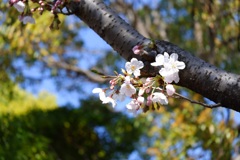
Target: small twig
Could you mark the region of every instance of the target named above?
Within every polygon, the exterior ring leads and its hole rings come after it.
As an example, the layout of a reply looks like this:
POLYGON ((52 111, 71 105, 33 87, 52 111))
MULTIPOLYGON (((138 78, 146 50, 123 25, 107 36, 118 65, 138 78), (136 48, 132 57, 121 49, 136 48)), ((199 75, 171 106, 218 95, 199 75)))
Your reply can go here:
POLYGON ((109 79, 116 78, 116 76, 104 75, 103 74, 102 78, 109 79))
POLYGON ((194 104, 198 104, 203 106, 207 108, 212 108, 210 109, 215 108, 222 106, 221 105, 221 103, 218 103, 211 105, 201 102, 193 100, 190 99, 180 94, 176 93, 174 93, 174 97, 177 98, 186 100, 194 104))

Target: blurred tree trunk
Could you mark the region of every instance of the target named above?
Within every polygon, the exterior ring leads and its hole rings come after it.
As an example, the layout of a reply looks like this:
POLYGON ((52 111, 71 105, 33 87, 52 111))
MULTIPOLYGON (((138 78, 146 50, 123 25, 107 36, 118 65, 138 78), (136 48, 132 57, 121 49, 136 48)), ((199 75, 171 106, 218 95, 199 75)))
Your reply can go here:
MULTIPOLYGON (((203 61, 203 60, 193 56, 188 52, 171 43, 164 41, 156 40, 156 48, 150 50, 148 55, 139 56, 133 54, 132 49, 135 45, 148 45, 151 41, 143 36, 128 24, 121 18, 119 17, 117 13, 107 6, 100 0, 82 0, 78 1, 71 1, 68 7, 74 14, 82 20, 118 52, 121 56, 127 60, 130 60, 133 56, 144 62, 145 68, 142 73, 143 76, 154 76, 158 74, 158 70, 149 65, 155 60, 156 54, 151 54, 153 53, 162 54, 163 52, 174 53, 172 52, 178 53, 180 60, 185 62, 186 68, 179 73, 180 77, 180 81, 178 85, 188 88, 208 98, 216 103, 220 103, 224 107, 240 112, 240 76, 232 73, 229 73, 203 61)), ((210 28, 209 32, 213 32, 213 28, 210 28)), ((213 36, 209 38, 214 38, 214 34, 213 36)))

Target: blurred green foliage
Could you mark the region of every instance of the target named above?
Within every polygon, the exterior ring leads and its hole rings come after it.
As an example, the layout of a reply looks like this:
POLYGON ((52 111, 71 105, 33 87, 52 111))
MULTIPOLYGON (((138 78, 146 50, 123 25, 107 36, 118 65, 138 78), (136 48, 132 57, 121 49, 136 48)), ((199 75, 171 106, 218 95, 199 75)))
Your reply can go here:
MULTIPOLYGON (((220 114, 220 111, 214 111, 210 109, 203 109, 203 107, 197 105, 193 105, 188 102, 176 102, 171 99, 170 106, 177 106, 172 108, 171 112, 165 111, 167 109, 161 108, 155 117, 161 124, 154 125, 148 133, 149 137, 155 137, 156 139, 151 145, 148 149, 148 153, 157 157, 157 159, 192 159, 230 159, 233 155, 235 147, 233 144, 233 142, 238 135, 238 131, 233 127, 235 123, 233 119, 226 122, 222 116, 220 121, 215 119, 213 112, 216 114, 220 114)), ((239 141, 237 145, 239 147, 239 141)))
MULTIPOLYGON (((1 126, 0 127, 0 160, 22 160, 26 159, 37 160, 64 159, 68 160, 83 159, 125 159, 136 147, 141 135, 147 131, 145 127, 146 121, 142 118, 137 121, 133 118, 128 117, 119 112, 116 112, 99 103, 93 96, 86 100, 82 101, 81 107, 77 108, 61 107, 57 109, 54 98, 45 92, 44 97, 40 95, 36 98, 23 91, 18 88, 14 89, 14 98, 11 99, 6 106, 1 106, 0 117, 1 126), (9 106, 8 112, 2 109, 9 106)), ((3 99, 4 96, 0 95, 3 99)))

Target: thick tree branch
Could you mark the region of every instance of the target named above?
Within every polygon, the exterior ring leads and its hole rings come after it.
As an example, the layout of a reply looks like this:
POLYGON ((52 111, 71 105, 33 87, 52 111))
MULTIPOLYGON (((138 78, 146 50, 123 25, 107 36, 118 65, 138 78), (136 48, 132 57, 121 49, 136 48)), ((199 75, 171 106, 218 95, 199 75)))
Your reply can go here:
MULTIPOLYGON (((164 52, 173 53, 179 53, 179 60, 186 62, 186 68, 179 73, 180 77, 180 81, 178 85, 188 88, 206 97, 215 102, 223 105, 224 107, 232 109, 240 112, 240 76, 235 74, 229 73, 214 66, 209 64, 198 58, 191 55, 191 54, 175 45, 165 41, 156 41, 156 47, 151 53, 163 54, 164 52)), ((68 7, 75 15, 81 19, 91 28, 98 34, 118 52, 121 56, 127 60, 129 60, 133 57, 136 57, 141 60, 145 62, 145 70, 141 73, 145 76, 154 76, 158 74, 158 69, 155 68, 149 65, 154 59, 154 54, 145 55, 140 57, 133 54, 132 50, 131 52, 132 47, 138 44, 148 44, 150 40, 142 36, 122 19, 111 9, 107 6, 100 0, 81 0, 77 2, 72 0, 68 7)))
POLYGON ((148 39, 143 36, 134 29, 121 18, 117 15, 117 13, 107 6, 100 0, 79 0, 81 1, 76 0, 78 1, 73 1, 69 3, 68 7, 73 13, 82 20, 91 28, 111 46, 124 58, 128 60, 129 60, 133 57, 132 48, 134 46, 138 44, 148 43, 149 41, 148 39))

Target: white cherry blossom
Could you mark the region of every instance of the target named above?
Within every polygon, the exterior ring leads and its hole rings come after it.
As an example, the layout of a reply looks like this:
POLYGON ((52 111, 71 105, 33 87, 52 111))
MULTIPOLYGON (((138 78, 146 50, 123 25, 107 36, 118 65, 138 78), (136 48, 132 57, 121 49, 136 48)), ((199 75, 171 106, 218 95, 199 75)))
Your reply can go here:
MULTIPOLYGON (((174 95, 175 91, 175 87, 171 84, 172 82, 179 83, 179 70, 185 69, 185 63, 178 60, 178 56, 175 52, 170 55, 165 51, 164 54, 160 54, 156 56, 155 62, 151 63, 152 66, 160 66, 159 74, 162 76, 165 83, 163 86, 156 87, 155 83, 160 79, 158 77, 154 78, 140 79, 137 77, 140 76, 140 69, 144 67, 143 62, 139 61, 135 58, 132 58, 131 61, 125 64, 126 70, 122 69, 123 75, 119 74, 113 79, 110 82, 110 87, 106 89, 97 88, 93 89, 92 93, 99 93, 99 98, 103 104, 107 103, 111 103, 114 108, 117 101, 123 101, 126 96, 127 96, 133 99, 126 106, 127 110, 134 113, 136 113, 141 107, 142 109, 144 105, 156 107, 156 104, 160 104, 165 105, 169 103, 167 97, 174 95)), ((137 53, 134 54, 141 54, 141 46, 135 46, 132 51, 137 53)))
POLYGON ((131 112, 136 113, 136 112, 140 107, 140 106, 136 99, 133 99, 131 102, 126 105, 126 107, 130 113, 131 112))
POLYGON ((168 103, 168 99, 167 98, 163 93, 159 92, 157 92, 153 93, 153 95, 152 102, 159 103, 163 105, 169 104, 168 103))
POLYGON ((179 81, 179 76, 178 74, 179 70, 184 69, 185 67, 185 63, 180 61, 178 61, 178 55, 176 53, 172 53, 169 57, 169 54, 166 52, 164 52, 164 55, 158 54, 155 59, 156 62, 151 63, 152 66, 164 66, 160 69, 159 73, 163 78, 164 76, 164 81, 168 83, 172 83, 174 81, 176 83, 180 82, 179 81))
POLYGON ((166 91, 169 96, 171 96, 175 93, 175 89, 173 85, 171 84, 167 84, 166 87, 166 91))
POLYGON ((18 12, 22 13, 23 12, 25 8, 25 4, 21 1, 19 1, 13 4, 13 5, 17 10, 18 12))
POLYGON ((177 71, 181 70, 185 68, 185 63, 181 61, 178 61, 178 55, 176 53, 172 53, 169 58, 169 60, 166 64, 166 61, 164 64, 164 68, 167 68, 172 70, 172 72, 179 72, 177 71))
POLYGON ((179 81, 179 77, 178 72, 175 72, 169 68, 161 68, 161 70, 159 72, 160 75, 164 77, 164 81, 167 83, 172 83, 174 81, 176 83, 180 82, 179 81))
POLYGON ((98 93, 99 94, 99 98, 102 102, 104 100, 106 96, 104 90, 100 88, 94 88, 92 91, 92 93, 98 93))
POLYGON ((110 97, 107 97, 103 89, 99 88, 94 88, 92 91, 92 93, 98 93, 99 94, 99 98, 102 102, 104 104, 108 103, 112 103, 112 105, 113 109, 116 105, 116 103, 114 99, 110 97))
POLYGON ((140 76, 140 69, 144 67, 144 65, 142 61, 138 61, 136 58, 132 58, 130 62, 126 62, 125 66, 127 73, 132 74, 134 74, 135 78, 136 77, 140 76))
POLYGON ((134 93, 135 95, 136 91, 135 87, 131 84, 130 79, 130 78, 131 77, 127 76, 126 75, 124 83, 122 84, 120 90, 120 94, 121 94, 131 97, 134 93))
POLYGON ((137 98, 137 101, 141 106, 144 102, 144 97, 140 96, 137 98))
POLYGON ((109 97, 105 97, 102 101, 103 104, 110 103, 111 103, 113 108, 116 106, 116 102, 113 98, 109 97))
POLYGON ((30 24, 35 24, 35 19, 31 16, 24 16, 22 20, 23 24, 32 23, 30 24))
POLYGON ((116 100, 123 101, 124 101, 125 97, 125 95, 120 93, 116 93, 114 94, 113 94, 112 98, 116 100))
POLYGON ((155 59, 156 62, 151 63, 152 66, 161 66, 165 64, 166 63, 168 63, 169 59, 169 54, 166 52, 164 52, 164 55, 160 54, 157 55, 155 59))

